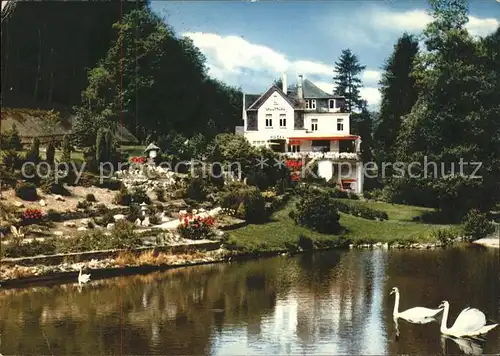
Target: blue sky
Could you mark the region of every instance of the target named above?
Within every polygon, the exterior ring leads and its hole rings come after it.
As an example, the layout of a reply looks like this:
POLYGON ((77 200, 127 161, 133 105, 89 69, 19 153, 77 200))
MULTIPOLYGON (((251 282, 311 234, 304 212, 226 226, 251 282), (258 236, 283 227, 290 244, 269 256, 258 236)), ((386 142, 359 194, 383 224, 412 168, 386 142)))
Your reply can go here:
MULTIPOLYGON (((280 77, 282 72, 286 72, 288 84, 294 83, 298 74, 302 74, 330 93, 333 89, 333 72, 334 64, 343 48, 350 48, 366 68, 363 77, 364 87, 361 93, 374 109, 380 101, 378 83, 383 63, 390 54, 397 39, 405 31, 419 35, 431 18, 426 12, 428 6, 426 1, 334 1, 285 1, 267 0, 249 1, 227 0, 223 1, 152 1, 152 8, 164 17, 178 35, 190 37, 206 56, 210 75, 250 93, 260 93, 267 89, 274 79, 280 77)), ((495 30, 500 24, 500 0, 469 1, 470 14, 468 28, 473 35, 485 35, 495 30)))

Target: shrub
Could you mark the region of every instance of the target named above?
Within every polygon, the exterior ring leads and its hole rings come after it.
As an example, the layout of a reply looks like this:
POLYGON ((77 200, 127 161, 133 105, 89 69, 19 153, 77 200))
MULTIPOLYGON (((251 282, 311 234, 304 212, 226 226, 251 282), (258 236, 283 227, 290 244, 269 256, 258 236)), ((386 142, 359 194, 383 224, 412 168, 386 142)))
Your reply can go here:
POLYGON ((134 187, 131 192, 131 199, 133 203, 137 203, 140 204, 144 202, 145 203, 150 205, 151 201, 144 188, 142 187, 134 187))
POLYGON ((226 187, 226 190, 221 193, 220 200, 221 207, 227 209, 232 210, 236 212, 236 217, 252 222, 261 222, 269 218, 271 211, 265 209, 265 199, 261 194, 258 188, 238 183, 232 183, 226 187))
POLYGON ((243 202, 245 218, 248 222, 257 223, 262 222, 268 219, 271 212, 266 209, 266 204, 264 198, 258 190, 254 190, 247 194, 243 202))
POLYGON ((347 194, 347 198, 353 200, 358 200, 360 199, 358 195, 352 192, 348 192, 347 194))
POLYGON ((314 242, 311 238, 306 236, 302 234, 300 234, 298 240, 298 246, 303 250, 310 250, 314 249, 314 242))
POLYGON ((430 234, 430 237, 435 240, 440 242, 445 245, 449 245, 451 243, 458 237, 458 233, 455 231, 449 228, 444 228, 440 229, 432 230, 430 234))
POLYGON ((108 211, 102 217, 97 219, 97 224, 101 225, 102 226, 106 226, 111 223, 114 223, 114 215, 112 212, 108 211))
POLYGON ((195 217, 191 214, 179 215, 179 220, 181 223, 178 227, 178 231, 181 237, 188 239, 194 240, 198 240, 208 238, 214 234, 213 228, 215 221, 211 216, 203 218, 199 216, 195 217))
POLYGON ((53 209, 49 209, 47 212, 46 217, 51 221, 58 222, 62 221, 62 215, 61 213, 56 211, 53 209))
POLYGON ((108 178, 110 179, 105 179, 101 182, 96 183, 96 186, 107 189, 111 190, 116 191, 120 190, 122 184, 120 180, 112 178, 108 178))
POLYGON ((36 163, 40 161, 40 154, 39 150, 40 142, 38 138, 39 137, 34 137, 32 141, 31 147, 26 157, 27 161, 31 162, 36 163))
POLYGON ((50 165, 54 164, 55 156, 55 146, 53 140, 50 140, 46 148, 46 163, 47 161, 50 165))
POLYGON ((130 206, 130 211, 128 215, 127 216, 127 220, 130 222, 134 222, 138 219, 141 219, 142 215, 141 217, 140 207, 136 204, 130 206))
POLYGON ((35 184, 24 182, 22 182, 17 184, 15 190, 16 196, 24 200, 29 201, 35 201, 39 198, 38 197, 35 184))
POLYGON ((61 161, 64 162, 70 162, 71 160, 71 146, 70 139, 68 135, 64 135, 62 145, 62 152, 61 161))
POLYGON ((17 167, 19 166, 19 163, 20 159, 17 152, 14 150, 6 150, 2 151, 0 156, 1 160, 1 162, 4 166, 6 168, 12 171, 17 167))
POLYGON ((131 194, 128 191, 126 187, 122 183, 120 190, 115 196, 114 200, 116 204, 124 206, 128 206, 131 204, 132 200, 131 194))
POLYGON ((151 224, 156 225, 161 224, 161 220, 159 216, 155 215, 151 215, 149 220, 151 224))
POLYGON ((94 194, 90 193, 89 192, 86 196, 85 200, 88 202, 93 203, 93 202, 97 202, 96 198, 95 198, 94 194))
POLYGON ((467 240, 472 241, 486 237, 494 231, 494 226, 491 221, 488 220, 487 214, 483 213, 476 209, 471 209, 463 219, 463 228, 464 236, 467 240))
POLYGON ((76 207, 77 209, 88 210, 91 206, 91 205, 88 201, 84 200, 85 201, 80 201, 78 202, 76 207))
POLYGON ((13 258, 22 257, 29 257, 41 255, 52 255, 56 253, 56 248, 55 239, 46 239, 43 241, 33 240, 32 242, 26 243, 16 243, 7 245, 4 252, 5 257, 13 258))
POLYGON ((208 186, 207 188, 208 183, 207 180, 201 177, 194 177, 189 180, 188 186, 186 190, 186 196, 191 199, 198 201, 201 201, 206 198, 206 197, 208 193, 208 186))
POLYGON ((85 187, 97 186, 98 184, 98 178, 88 173, 82 173, 78 182, 76 183, 80 186, 85 187))
POLYGON ((340 232, 340 223, 339 225, 340 216, 335 205, 335 201, 329 195, 319 193, 311 193, 304 196, 296 203, 295 210, 291 215, 298 224, 304 226, 321 233, 327 233, 336 234, 340 232))
POLYGON ((11 128, 5 132, 5 136, 0 139, 0 149, 5 150, 11 150, 20 151, 22 148, 21 140, 17 128, 16 123, 12 124, 11 128))
POLYGON ((349 196, 348 192, 341 190, 337 188, 331 188, 333 189, 329 189, 329 193, 333 198, 348 199, 349 197, 349 196))
POLYGON ((120 220, 115 223, 115 227, 111 231, 111 236, 106 236, 102 230, 89 230, 78 234, 75 238, 70 240, 64 239, 60 241, 60 252, 75 252, 110 249, 126 249, 138 247, 143 243, 134 230, 134 225, 125 220, 120 220))
POLYGON ((156 195, 158 201, 163 202, 165 202, 166 201, 165 196, 165 190, 163 188, 157 187, 154 191, 156 195))
POLYGON ((55 172, 52 172, 54 173, 42 179, 41 184, 41 188, 44 193, 49 194, 57 194, 65 196, 70 196, 71 194, 64 186, 60 180, 55 176, 55 172))
POLYGON ((102 215, 107 213, 108 211, 109 213, 109 209, 105 204, 101 203, 95 206, 96 211, 100 214, 102 215))
POLYGON ((0 186, 0 190, 4 190, 9 188, 11 187, 15 187, 17 182, 17 177, 15 173, 15 172, 6 169, 6 167, 2 165, 0 165, 0 176, 2 180, 2 185, 0 186))

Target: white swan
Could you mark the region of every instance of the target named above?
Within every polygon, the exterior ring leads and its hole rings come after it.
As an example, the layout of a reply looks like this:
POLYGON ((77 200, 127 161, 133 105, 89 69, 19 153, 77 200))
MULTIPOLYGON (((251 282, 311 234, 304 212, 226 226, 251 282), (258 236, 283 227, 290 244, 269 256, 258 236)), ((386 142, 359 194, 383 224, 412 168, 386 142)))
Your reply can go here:
POLYGON ((414 307, 401 312, 398 311, 399 307, 400 294, 398 287, 393 287, 390 294, 395 294, 395 302, 393 312, 393 318, 401 318, 413 323, 424 324, 436 320, 432 318, 444 309, 441 308, 437 309, 433 309, 422 307, 414 307))
POLYGON ((486 325, 486 318, 484 313, 477 309, 473 308, 465 308, 458 316, 455 322, 451 328, 447 328, 447 321, 449 310, 449 304, 447 301, 443 301, 439 307, 444 307, 444 311, 440 329, 442 334, 458 337, 472 337, 482 335, 495 328, 498 324, 486 325))
POLYGON ((78 283, 79 285, 84 284, 88 282, 89 282, 90 278, 90 274, 82 274, 82 267, 80 267, 79 272, 78 279, 78 283))

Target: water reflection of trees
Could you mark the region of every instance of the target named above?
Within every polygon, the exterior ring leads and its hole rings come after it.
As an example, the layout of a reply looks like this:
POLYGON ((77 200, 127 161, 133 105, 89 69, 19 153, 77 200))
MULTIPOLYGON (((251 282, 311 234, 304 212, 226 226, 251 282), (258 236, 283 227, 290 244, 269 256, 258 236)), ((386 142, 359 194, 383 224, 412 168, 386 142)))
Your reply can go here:
POLYGON ((456 253, 392 251, 388 253, 376 251, 331 252, 237 263, 200 266, 138 276, 95 281, 80 290, 73 285, 15 290, 0 290, 0 316, 1 352, 5 354, 134 354, 205 354, 236 340, 243 340, 237 345, 251 353, 288 353, 293 352, 331 354, 435 353, 441 349, 438 324, 419 326, 400 323, 401 337, 399 342, 391 342, 393 299, 388 296, 389 289, 397 284, 402 292, 402 309, 417 305, 436 305, 446 296, 452 305, 452 319, 464 308, 463 301, 467 300, 495 319, 499 317, 499 285, 494 282, 498 272, 498 260, 479 251, 456 253), (450 293, 459 290, 459 296, 450 293))

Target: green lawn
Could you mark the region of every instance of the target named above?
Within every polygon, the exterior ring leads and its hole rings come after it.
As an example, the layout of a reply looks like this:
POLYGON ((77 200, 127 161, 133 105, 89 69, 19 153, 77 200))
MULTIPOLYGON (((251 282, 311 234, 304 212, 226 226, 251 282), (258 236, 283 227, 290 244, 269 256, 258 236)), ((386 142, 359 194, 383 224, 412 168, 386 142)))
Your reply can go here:
MULTIPOLYGON (((84 159, 83 158, 83 152, 79 151, 73 151, 75 152, 71 152, 71 160, 75 162, 76 163, 83 163, 84 159)), ((55 155, 56 160, 60 160, 62 156, 62 150, 56 150, 55 155)), ((43 154, 41 154, 42 158, 43 158, 46 156, 43 154)))
POLYGON ((120 149, 123 152, 125 152, 129 154, 129 156, 143 156, 145 155, 144 151, 146 147, 147 146, 138 145, 136 146, 121 146, 120 149))
POLYGON ((384 243, 405 242, 429 242, 433 240, 429 233, 433 230, 452 227, 444 225, 433 225, 410 221, 412 217, 420 215, 429 209, 412 206, 396 205, 384 203, 348 200, 350 204, 363 204, 387 212, 389 216, 389 221, 377 221, 364 219, 347 214, 341 213, 340 223, 345 229, 341 239, 339 236, 318 233, 301 226, 295 224, 288 214, 294 204, 292 200, 284 209, 273 214, 271 221, 264 224, 252 224, 229 232, 229 242, 250 251, 276 251, 298 246, 298 238, 301 234, 310 238, 320 246, 340 246, 346 239, 355 244, 380 242, 384 243))
POLYGON ((374 201, 353 200, 343 199, 338 199, 346 204, 351 205, 362 205, 375 210, 385 211, 388 215, 390 220, 407 221, 412 221, 412 217, 420 216, 426 212, 432 212, 434 209, 429 208, 397 204, 393 204, 384 202, 374 201))

